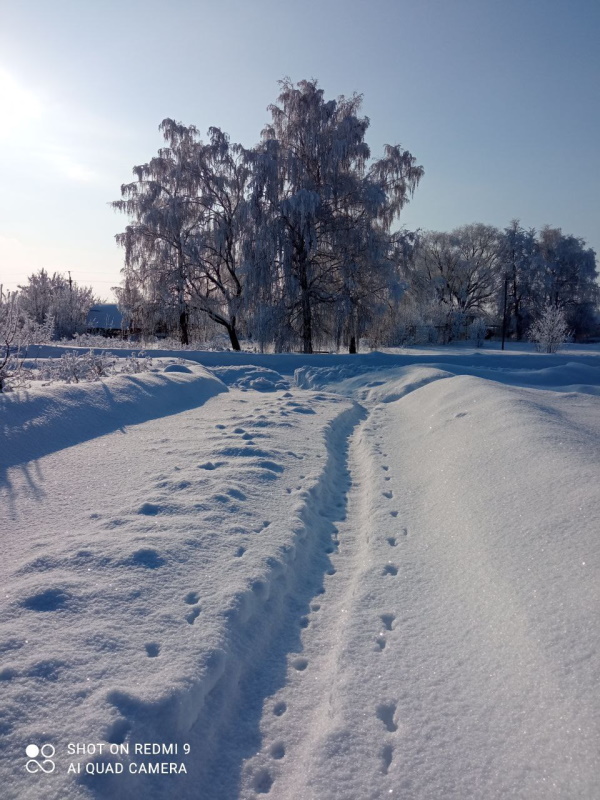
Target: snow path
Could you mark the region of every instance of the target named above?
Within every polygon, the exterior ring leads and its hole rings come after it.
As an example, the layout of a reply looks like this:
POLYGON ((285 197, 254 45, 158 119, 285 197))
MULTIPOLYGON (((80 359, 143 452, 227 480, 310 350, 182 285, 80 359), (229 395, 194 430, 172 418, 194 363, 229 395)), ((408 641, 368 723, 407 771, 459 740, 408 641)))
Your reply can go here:
POLYGON ((263 720, 265 748, 263 753, 246 765, 246 788, 241 797, 253 797, 252 789, 265 791, 270 782, 275 781, 272 791, 274 797, 321 798, 324 784, 335 786, 331 797, 351 797, 362 775, 368 782, 368 796, 380 796, 383 765, 391 746, 385 730, 391 726, 391 704, 386 705, 384 696, 377 701, 381 654, 386 646, 387 631, 393 629, 395 614, 384 611, 385 586, 372 586, 372 577, 393 575, 394 569, 389 557, 393 543, 376 539, 372 523, 372 500, 378 481, 369 439, 370 423, 367 419, 352 435, 347 452, 347 461, 342 467, 339 486, 346 511, 343 515, 333 514, 333 538, 330 546, 331 562, 322 590, 312 599, 299 654, 291 659, 286 684, 270 701, 268 713, 263 720), (367 697, 363 689, 358 696, 353 684, 368 681, 367 697), (359 663, 359 674, 354 674, 359 663))

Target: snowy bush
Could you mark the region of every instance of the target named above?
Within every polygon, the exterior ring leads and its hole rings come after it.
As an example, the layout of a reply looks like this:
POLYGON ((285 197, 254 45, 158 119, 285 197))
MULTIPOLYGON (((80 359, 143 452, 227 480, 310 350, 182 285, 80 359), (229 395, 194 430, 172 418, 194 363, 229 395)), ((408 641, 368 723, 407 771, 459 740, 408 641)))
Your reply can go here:
POLYGON ((18 306, 15 294, 10 294, 6 299, 0 298, 0 393, 9 390, 19 379, 19 374, 22 368, 21 349, 19 333, 20 332, 18 306))
POLYGON ((153 367, 152 359, 143 351, 129 355, 125 358, 117 358, 105 352, 96 353, 91 349, 87 352, 67 351, 57 359, 49 359, 39 367, 38 374, 32 376, 48 382, 78 383, 82 381, 94 381, 117 374, 137 374, 148 371, 153 367))
POLYGON ((144 351, 139 351, 138 353, 129 355, 120 365, 120 372, 128 374, 137 374, 142 372, 149 371, 152 367, 152 360, 144 351))
POLYGON ((30 376, 30 372, 24 368, 27 345, 48 340, 54 323, 51 317, 45 323, 39 326, 23 312, 18 293, 10 293, 6 295, 0 295, 0 393, 5 392, 23 385, 30 376))
POLYGON ((64 338, 60 340, 62 343, 77 347, 98 348, 105 348, 109 345, 111 349, 121 349, 130 348, 136 345, 127 339, 118 338, 118 337, 107 339, 107 337, 101 335, 84 333, 82 334, 76 333, 70 338, 64 338))
POLYGON ((40 376, 43 380, 51 382, 56 381, 63 382, 68 384, 83 381, 96 381, 103 377, 106 377, 114 373, 115 359, 110 357, 105 353, 97 354, 90 350, 84 353, 79 353, 75 351, 68 351, 59 358, 48 360, 40 370, 40 376))
POLYGON ((544 353, 556 353, 569 336, 569 332, 563 310, 556 306, 547 304, 544 309, 541 315, 532 325, 529 330, 529 339, 536 343, 537 350, 544 353))

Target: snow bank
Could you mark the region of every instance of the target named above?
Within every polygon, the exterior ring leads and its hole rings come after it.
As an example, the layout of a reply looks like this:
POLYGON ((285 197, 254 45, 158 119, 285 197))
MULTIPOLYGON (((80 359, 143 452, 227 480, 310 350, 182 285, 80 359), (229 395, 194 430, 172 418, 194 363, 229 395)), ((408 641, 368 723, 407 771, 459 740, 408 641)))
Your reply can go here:
POLYGON ((388 635, 379 693, 392 699, 398 735, 390 737, 389 783, 404 781, 412 798, 448 797, 592 798, 598 795, 600 632, 597 619, 600 606, 600 460, 600 411, 596 397, 506 387, 473 377, 460 376, 431 383, 390 406, 387 423, 382 410, 375 425, 377 445, 392 476, 386 487, 392 498, 375 514, 385 552, 387 535, 396 535, 398 544, 390 557, 399 570, 396 591, 386 599, 386 609, 396 616, 393 634, 388 635))
POLYGON ((147 372, 134 375, 117 375, 94 383, 58 384, 0 395, 0 470, 34 459, 55 451, 133 424, 200 405, 215 394, 226 391, 226 386, 206 369, 190 361, 187 366, 178 364, 166 365, 164 372, 147 372))

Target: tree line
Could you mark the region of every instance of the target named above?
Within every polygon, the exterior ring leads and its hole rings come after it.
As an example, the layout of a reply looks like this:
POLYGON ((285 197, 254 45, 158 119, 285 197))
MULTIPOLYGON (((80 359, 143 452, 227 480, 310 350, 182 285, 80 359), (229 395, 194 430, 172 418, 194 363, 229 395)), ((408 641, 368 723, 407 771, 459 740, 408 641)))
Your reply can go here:
MULTIPOLYGON (((548 226, 537 232, 514 220, 503 230, 476 222, 448 232, 409 231, 399 226, 399 215, 414 193, 425 171, 401 145, 386 145, 383 156, 374 160, 365 139, 370 120, 360 116, 361 96, 328 100, 316 81, 283 81, 258 145, 249 149, 234 143, 219 128, 210 128, 204 142, 197 128, 166 119, 160 125, 166 144, 148 163, 134 167, 135 181, 121 186, 121 199, 111 205, 130 218, 126 230, 115 237, 124 250, 123 282, 113 289, 131 330, 146 337, 177 334, 182 344, 215 338, 216 331, 225 332, 229 346, 238 351, 244 338, 262 350, 346 349, 355 353, 362 337, 374 346, 445 342, 502 332, 518 341, 526 338, 548 309, 559 309, 571 334, 578 340, 600 333, 598 310, 600 295, 595 253, 583 240, 548 226)), ((88 309, 99 301, 90 288, 42 269, 18 289, 19 322, 42 336, 60 339, 85 330, 88 309)), ((8 318, 7 298, 0 296, 0 312, 8 318)))
POLYGON ((135 181, 121 186, 121 198, 111 205, 131 218, 124 232, 116 236, 125 253, 124 280, 116 290, 120 304, 143 333, 178 331, 183 345, 198 331, 223 330, 236 351, 243 336, 263 349, 313 351, 315 347, 346 347, 354 353, 361 337, 386 345, 465 338, 471 325, 494 325, 500 312, 508 334, 520 340, 547 306, 561 307, 575 336, 588 336, 597 323, 598 290, 595 253, 581 240, 549 226, 537 233, 514 221, 503 231, 483 223, 467 225, 450 232, 411 232, 398 227, 399 216, 425 173, 410 152, 398 145, 386 146, 383 156, 373 160, 365 137, 370 120, 360 116, 361 96, 327 100, 317 82, 284 80, 259 144, 251 150, 232 142, 220 128, 210 128, 204 142, 197 128, 166 119, 160 125, 166 144, 150 162, 134 167, 135 181))

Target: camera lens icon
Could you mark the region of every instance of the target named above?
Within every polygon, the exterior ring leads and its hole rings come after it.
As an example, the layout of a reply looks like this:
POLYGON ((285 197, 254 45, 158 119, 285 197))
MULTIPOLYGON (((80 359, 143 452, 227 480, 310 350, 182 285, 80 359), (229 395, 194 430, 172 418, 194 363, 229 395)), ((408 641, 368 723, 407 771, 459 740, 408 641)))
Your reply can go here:
POLYGON ((38 772, 51 773, 55 770, 56 766, 54 761, 52 760, 55 754, 55 749, 53 745, 49 744, 45 744, 39 747, 35 744, 31 744, 26 747, 25 752, 29 760, 26 762, 26 770, 33 774, 38 772))

